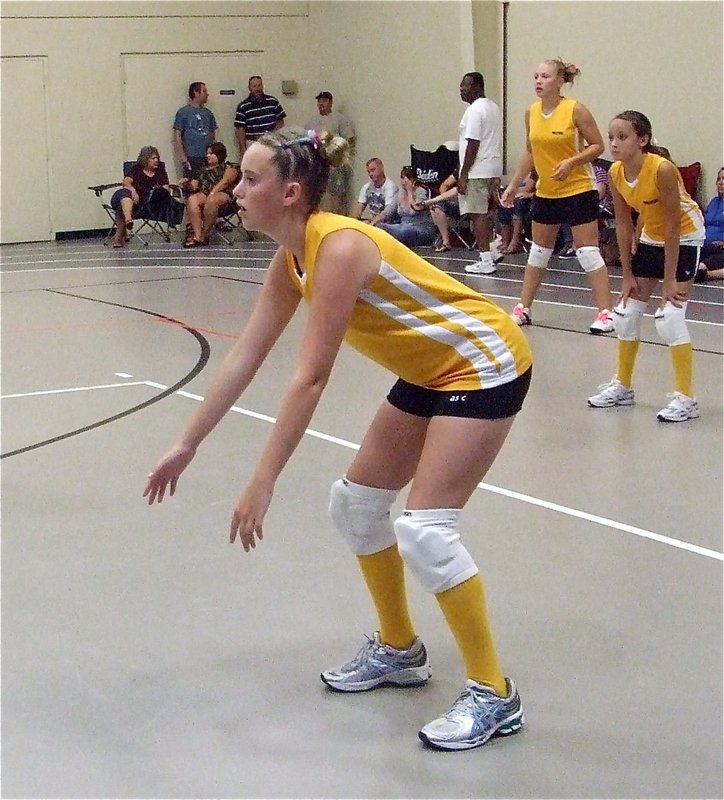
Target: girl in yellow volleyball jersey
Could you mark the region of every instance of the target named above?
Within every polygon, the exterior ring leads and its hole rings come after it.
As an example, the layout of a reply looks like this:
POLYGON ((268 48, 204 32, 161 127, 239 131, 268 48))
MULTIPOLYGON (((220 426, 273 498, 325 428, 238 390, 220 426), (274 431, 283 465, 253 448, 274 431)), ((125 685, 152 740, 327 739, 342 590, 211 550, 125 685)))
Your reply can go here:
POLYGON ((229 540, 239 539, 245 551, 255 547, 279 475, 303 436, 329 377, 342 340, 399 377, 377 413, 347 474, 331 486, 330 514, 345 543, 356 556, 379 617, 379 629, 351 661, 322 673, 321 678, 332 689, 349 692, 426 683, 431 673, 426 651, 415 631, 407 607, 403 569, 405 563, 428 591, 434 594, 460 648, 469 679, 450 711, 422 728, 418 736, 429 746, 450 751, 480 746, 494 736, 516 733, 525 721, 516 685, 503 675, 493 644, 479 570, 461 541, 457 522, 460 511, 495 459, 525 398, 531 375, 531 352, 519 328, 502 309, 430 264, 383 231, 353 219, 317 211, 331 168, 339 165, 347 143, 309 131, 301 135, 281 131, 261 137, 244 152, 241 181, 234 192, 245 228, 264 232, 280 244, 252 315, 212 383, 205 399, 173 447, 150 474, 144 494, 150 504, 175 491, 177 481, 202 442, 247 387, 304 297, 311 309, 295 372, 285 392, 277 421, 253 475, 234 507, 229 540), (400 490, 411 482, 405 511, 393 522, 389 511, 400 490))
POLYGON ((591 162, 604 151, 602 136, 588 108, 575 100, 560 95, 563 84, 571 84, 580 71, 575 65, 554 59, 540 63, 534 75, 536 93, 540 99, 531 105, 525 114, 526 150, 501 199, 503 206, 512 207, 519 182, 534 168, 539 177, 532 206, 532 244, 525 269, 521 300, 513 309, 512 317, 520 325, 532 324, 531 307, 543 279, 553 250, 560 225, 566 223, 571 226, 576 255, 582 268, 587 274, 598 313, 589 330, 593 335, 612 332, 611 299, 607 269, 599 249, 598 227, 599 199, 591 162))
POLYGON ((625 111, 613 119, 609 127, 610 152, 616 160, 609 171, 616 221, 616 230, 623 270, 622 298, 614 309, 614 322, 618 340, 618 359, 616 376, 611 382, 600 387, 598 393, 588 399, 589 406, 600 408, 634 405, 632 376, 639 345, 641 322, 654 288, 662 280, 662 299, 654 315, 657 332, 670 349, 675 381, 675 391, 668 396, 669 403, 657 413, 658 420, 669 422, 680 422, 699 417, 699 412, 692 388, 692 345, 685 317, 687 302, 695 276, 705 232, 703 216, 698 206, 686 192, 678 168, 661 155, 652 141, 651 122, 638 111, 625 111), (640 239, 636 244, 631 213, 632 208, 639 213, 640 239))

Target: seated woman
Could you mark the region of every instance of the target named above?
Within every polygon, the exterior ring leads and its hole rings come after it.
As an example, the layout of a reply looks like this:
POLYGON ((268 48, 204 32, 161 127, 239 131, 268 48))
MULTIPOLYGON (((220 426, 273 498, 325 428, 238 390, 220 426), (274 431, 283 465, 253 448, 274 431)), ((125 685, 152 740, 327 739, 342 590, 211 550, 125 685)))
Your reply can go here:
POLYGON ((532 201, 534 196, 537 179, 537 174, 533 170, 525 179, 516 192, 512 209, 501 205, 497 209, 498 223, 502 240, 500 252, 504 254, 515 254, 524 252, 523 242, 526 222, 530 222, 532 201))
POLYGON ((201 170, 197 179, 183 179, 179 183, 185 192, 189 192, 186 205, 189 221, 188 232, 183 247, 196 247, 208 244, 210 234, 223 207, 233 203, 232 192, 240 177, 238 165, 226 161, 227 151, 222 142, 213 142, 207 148, 205 165, 201 170))
POLYGON ((168 177, 165 167, 161 166, 161 161, 158 149, 153 146, 146 146, 140 149, 137 161, 130 174, 123 179, 123 186, 113 194, 110 203, 116 214, 116 223, 112 243, 114 248, 122 248, 125 243, 126 229, 132 227, 132 220, 147 203, 154 188, 160 186, 170 191, 170 186, 168 177))
POLYGON ((397 212, 401 219, 399 223, 379 222, 377 227, 386 231, 399 241, 409 247, 428 246, 434 242, 437 232, 428 209, 416 210, 417 207, 431 196, 429 190, 418 182, 412 166, 404 166, 401 171, 401 183, 398 198, 397 212))
POLYGON ((717 194, 708 204, 704 213, 705 229, 705 242, 700 255, 700 263, 694 280, 698 283, 710 280, 724 280, 724 167, 722 167, 717 174, 716 184, 717 194))
POLYGON ((460 219, 457 184, 457 169, 440 184, 439 194, 434 197, 429 197, 421 202, 414 204, 413 208, 418 211, 429 209, 431 217, 439 233, 440 244, 435 248, 435 252, 445 252, 451 250, 452 246, 450 240, 450 228, 449 219, 460 219))

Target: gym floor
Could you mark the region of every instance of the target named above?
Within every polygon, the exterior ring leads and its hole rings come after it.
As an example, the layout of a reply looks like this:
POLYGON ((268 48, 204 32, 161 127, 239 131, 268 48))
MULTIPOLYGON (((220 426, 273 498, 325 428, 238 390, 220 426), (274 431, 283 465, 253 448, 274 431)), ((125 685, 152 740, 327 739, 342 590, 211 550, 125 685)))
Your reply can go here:
MULTIPOLYGON (((614 373, 616 339, 586 333, 594 315, 587 285, 575 261, 552 261, 527 331, 536 359, 531 393, 499 458, 462 515, 463 536, 484 577, 495 634, 504 668, 519 684, 528 724, 522 733, 465 753, 429 752, 417 741, 417 729, 449 708, 465 679, 457 650, 433 598, 408 581, 415 624, 430 653, 434 676, 426 687, 348 695, 333 694, 319 682, 319 670, 349 660, 375 628, 373 610, 354 562, 326 516, 329 485, 341 475, 394 378, 345 346, 309 430, 279 482, 260 546, 249 554, 227 542, 231 508, 265 442, 294 362, 306 312, 301 309, 245 395, 204 444, 172 499, 150 509, 141 497, 146 475, 197 406, 218 363, 250 312, 274 246, 265 241, 185 251, 175 242, 112 251, 96 240, 2 246, 2 796, 30 798, 475 798, 721 798, 722 789, 722 284, 695 285, 688 312, 695 351, 695 385, 702 418, 668 426, 655 418, 673 384, 671 364, 648 315, 635 376, 636 406, 594 411, 585 399, 614 373)), ((510 309, 519 296, 524 256, 509 257, 493 277, 464 275, 468 254, 459 249, 440 258, 423 249, 433 262, 510 309)), ((613 269, 613 289, 620 287, 620 270, 613 269)))

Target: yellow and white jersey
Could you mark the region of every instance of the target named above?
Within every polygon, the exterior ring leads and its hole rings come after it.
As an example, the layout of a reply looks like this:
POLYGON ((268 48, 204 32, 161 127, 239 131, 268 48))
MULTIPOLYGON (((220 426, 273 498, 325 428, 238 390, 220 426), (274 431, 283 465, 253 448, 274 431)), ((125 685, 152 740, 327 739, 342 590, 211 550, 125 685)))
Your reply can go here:
POLYGON ((360 292, 344 339, 358 351, 410 383, 432 389, 452 391, 491 388, 508 382, 523 374, 532 364, 531 352, 524 335, 503 309, 426 261, 385 232, 358 220, 325 212, 310 215, 306 230, 304 272, 299 271, 292 252, 285 252, 291 280, 309 303, 314 294, 316 256, 324 237, 339 230, 350 229, 358 231, 373 241, 380 251, 379 272, 370 285, 360 292))
MULTIPOLYGON (((659 167, 666 159, 652 153, 647 153, 640 171, 635 181, 631 182, 626 181, 622 162, 617 161, 612 164, 609 170, 610 181, 628 205, 639 213, 643 221, 641 241, 647 244, 663 246, 665 233, 665 221, 661 205, 657 176, 659 167)), ((681 227, 680 242, 693 245, 701 245, 705 237, 705 229, 703 216, 698 206, 685 190, 681 176, 677 170, 681 227)))
POLYGON ((529 138, 535 169, 539 177, 536 187, 536 195, 545 198, 558 198, 567 197, 596 189, 595 178, 592 165, 588 163, 574 167, 567 178, 562 181, 553 180, 551 176, 556 165, 566 159, 576 156, 584 149, 585 143, 573 120, 574 109, 577 101, 570 98, 563 98, 553 112, 545 115, 542 111, 542 102, 538 101, 529 107, 529 138))

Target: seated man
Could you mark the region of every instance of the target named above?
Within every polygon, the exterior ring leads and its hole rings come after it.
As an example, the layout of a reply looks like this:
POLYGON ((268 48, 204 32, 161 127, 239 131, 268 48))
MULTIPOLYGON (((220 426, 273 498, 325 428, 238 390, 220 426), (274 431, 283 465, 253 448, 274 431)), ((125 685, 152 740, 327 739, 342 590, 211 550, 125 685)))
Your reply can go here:
POLYGON ((365 219, 374 226, 383 221, 391 221, 397 211, 398 187, 393 181, 386 176, 383 162, 378 157, 373 157, 366 162, 366 168, 370 180, 362 187, 357 202, 349 215, 356 219, 365 219))
POLYGON ((184 191, 189 193, 186 205, 189 221, 189 226, 184 247, 196 247, 208 244, 210 234, 222 209, 233 204, 232 192, 240 177, 238 165, 226 161, 227 151, 222 142, 214 142, 208 146, 206 153, 206 164, 201 170, 197 179, 178 181, 184 191))

